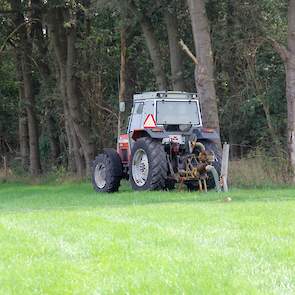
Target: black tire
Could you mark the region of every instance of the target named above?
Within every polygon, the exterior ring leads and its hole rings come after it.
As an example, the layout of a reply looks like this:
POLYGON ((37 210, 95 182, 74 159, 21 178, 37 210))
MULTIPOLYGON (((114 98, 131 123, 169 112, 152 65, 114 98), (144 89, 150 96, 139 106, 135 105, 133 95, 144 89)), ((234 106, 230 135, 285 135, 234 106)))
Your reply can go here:
POLYGON ((134 190, 144 191, 145 190, 160 190, 165 189, 165 181, 167 177, 168 166, 167 163, 166 154, 163 146, 160 142, 148 137, 144 137, 139 139, 135 142, 131 152, 131 156, 130 165, 129 169, 130 177, 129 177, 131 185, 134 190), (135 153, 139 150, 143 150, 147 157, 148 164, 148 168, 147 179, 143 185, 138 185, 134 179, 132 167, 133 160, 135 153))
POLYGON ((118 190, 122 176, 122 164, 120 158, 116 156, 116 152, 111 150, 109 153, 103 153, 98 155, 93 162, 92 173, 92 181, 93 187, 96 192, 105 192, 110 193, 118 191, 118 190), (96 170, 103 166, 105 168, 104 172, 104 176, 101 178, 106 182, 103 184, 98 182, 96 176, 96 170))
MULTIPOLYGON (((221 173, 221 168, 222 156, 221 149, 218 144, 211 142, 207 141, 209 142, 203 142, 203 143, 205 147, 206 151, 211 151, 213 152, 215 156, 215 160, 212 164, 215 168, 218 174, 219 177, 221 173)), ((208 177, 207 184, 208 189, 214 189, 215 187, 215 182, 212 174, 210 173, 208 173, 209 179, 208 177)))

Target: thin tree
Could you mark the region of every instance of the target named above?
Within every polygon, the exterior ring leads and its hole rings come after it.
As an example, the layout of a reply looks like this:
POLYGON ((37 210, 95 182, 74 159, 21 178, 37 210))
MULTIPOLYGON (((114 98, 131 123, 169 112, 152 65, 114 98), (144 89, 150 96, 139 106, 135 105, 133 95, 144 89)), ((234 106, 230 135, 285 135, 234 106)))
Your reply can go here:
POLYGON ((214 128, 219 131, 219 123, 217 102, 216 93, 214 82, 214 72, 212 48, 208 20, 205 8, 204 0, 187 0, 191 18, 193 36, 198 63, 196 64, 195 75, 195 81, 197 90, 201 105, 203 117, 203 122, 206 127, 214 128))
POLYGON ((153 26, 149 18, 141 12, 133 2, 134 1, 129 1, 128 6, 131 11, 137 18, 145 38, 147 47, 152 61, 154 73, 156 79, 156 83, 159 90, 167 90, 168 86, 166 75, 164 70, 159 41, 157 40, 153 26))
POLYGON ((288 36, 287 47, 270 38, 267 39, 272 45, 274 49, 280 56, 285 66, 286 78, 286 87, 287 109, 287 118, 288 150, 289 154, 290 162, 293 172, 293 183, 295 183, 295 0, 289 0, 288 7, 288 36))
POLYGON ((170 58, 171 74, 171 78, 172 82, 173 90, 185 91, 186 87, 183 75, 183 59, 182 61, 183 56, 180 47, 178 43, 179 40, 178 35, 178 28, 177 13, 174 1, 172 1, 171 7, 165 8, 164 11, 164 18, 166 26, 168 37, 170 58))
MULTIPOLYGON (((126 38, 126 33, 127 29, 125 24, 122 24, 120 35, 120 63, 120 76, 119 97, 119 105, 125 101, 126 97, 126 55, 127 51, 126 38)), ((123 117, 120 110, 119 109, 118 118, 118 140, 121 133, 121 129, 123 124, 123 117)))
MULTIPOLYGON (((30 162, 30 171, 32 175, 38 175, 41 171, 41 167, 39 149, 39 142, 38 125, 35 106, 35 100, 33 88, 32 67, 32 40, 29 40, 29 36, 27 26, 22 24, 26 23, 24 15, 22 11, 22 2, 19 0, 11 0, 11 8, 15 11, 14 18, 15 26, 19 28, 18 32, 19 40, 18 54, 20 54, 21 68, 21 73, 22 75, 21 82, 23 82, 23 92, 25 105, 28 121, 29 146, 30 162)), ((19 60, 15 61, 18 62, 19 60)))

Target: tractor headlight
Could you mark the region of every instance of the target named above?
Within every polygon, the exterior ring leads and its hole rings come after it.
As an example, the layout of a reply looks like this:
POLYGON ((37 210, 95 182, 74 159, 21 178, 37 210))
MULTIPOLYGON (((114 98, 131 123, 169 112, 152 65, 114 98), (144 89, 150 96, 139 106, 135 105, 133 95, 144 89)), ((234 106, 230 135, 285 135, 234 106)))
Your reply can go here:
POLYGON ((189 131, 192 125, 190 124, 180 124, 179 126, 179 130, 183 132, 185 132, 189 131))

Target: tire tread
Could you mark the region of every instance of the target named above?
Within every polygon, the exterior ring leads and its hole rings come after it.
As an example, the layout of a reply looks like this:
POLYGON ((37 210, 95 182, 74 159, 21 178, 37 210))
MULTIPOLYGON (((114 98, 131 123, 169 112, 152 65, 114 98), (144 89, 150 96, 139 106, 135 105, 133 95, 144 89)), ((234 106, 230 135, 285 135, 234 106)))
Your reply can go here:
MULTIPOLYGON (((145 137, 138 139, 134 146, 133 152, 135 152, 138 145, 142 145, 145 147, 146 151, 149 155, 149 162, 150 160, 149 166, 151 170, 151 174, 149 173, 150 180, 148 186, 143 189, 148 190, 160 190, 165 189, 165 181, 167 177, 168 168, 167 163, 166 154, 163 145, 159 142, 149 137, 145 137)), ((132 175, 130 176, 131 182, 133 189, 140 190, 141 188, 136 185, 133 180, 132 175)), ((130 173, 132 173, 131 165, 133 164, 131 159, 130 166, 130 173)))

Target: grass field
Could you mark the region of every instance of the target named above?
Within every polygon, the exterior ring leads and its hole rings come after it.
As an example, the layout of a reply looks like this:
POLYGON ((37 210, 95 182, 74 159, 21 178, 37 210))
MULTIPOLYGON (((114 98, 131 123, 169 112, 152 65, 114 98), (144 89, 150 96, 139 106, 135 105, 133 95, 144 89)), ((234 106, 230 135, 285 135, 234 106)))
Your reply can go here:
POLYGON ((89 184, 42 185, 0 184, 0 294, 7 294, 265 294, 295 294, 295 189, 288 188, 273 190, 233 190, 227 195, 214 193, 203 194, 183 192, 159 192, 139 193, 131 192, 127 186, 123 186, 120 193, 109 195, 94 194, 89 184), (223 202, 224 196, 230 196, 233 202, 223 202))

